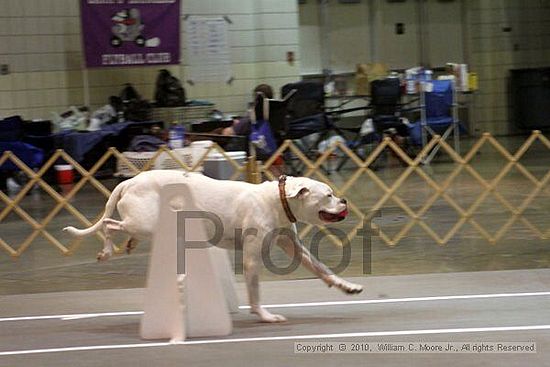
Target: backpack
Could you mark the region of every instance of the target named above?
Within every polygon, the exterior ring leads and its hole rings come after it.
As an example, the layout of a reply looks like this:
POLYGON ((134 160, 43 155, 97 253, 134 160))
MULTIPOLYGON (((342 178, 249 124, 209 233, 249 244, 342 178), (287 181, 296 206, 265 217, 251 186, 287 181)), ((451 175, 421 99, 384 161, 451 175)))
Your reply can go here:
POLYGON ((126 83, 120 94, 120 99, 121 99, 123 103, 127 103, 131 101, 134 101, 142 99, 141 98, 139 94, 132 84, 128 83, 126 83))
MULTIPOLYGON (((138 122, 142 121, 146 121, 150 119, 151 107, 149 103, 145 100, 141 99, 141 97, 135 88, 128 82, 124 87, 120 94, 120 98, 122 101, 122 111, 123 111, 125 120, 130 121, 138 122)), ((117 100, 113 100, 114 102, 119 101, 117 100)))
POLYGON ((269 114, 269 100, 261 93, 257 93, 254 108, 251 112, 251 130, 249 134, 249 141, 255 148, 257 154, 260 159, 267 159, 277 150, 277 144, 267 117, 269 114))
POLYGON ((277 149, 277 144, 272 132, 268 121, 264 120, 260 120, 252 123, 251 126, 251 131, 249 135, 249 139, 250 143, 254 145, 258 157, 266 159, 270 157, 277 149))
POLYGON ((151 114, 151 105, 145 100, 133 100, 125 105, 124 116, 127 121, 139 122, 146 121, 150 120, 151 114))
POLYGON ((156 82, 155 98, 157 107, 169 107, 184 106, 186 101, 185 89, 183 88, 179 79, 171 75, 169 71, 165 69, 160 70, 156 82))

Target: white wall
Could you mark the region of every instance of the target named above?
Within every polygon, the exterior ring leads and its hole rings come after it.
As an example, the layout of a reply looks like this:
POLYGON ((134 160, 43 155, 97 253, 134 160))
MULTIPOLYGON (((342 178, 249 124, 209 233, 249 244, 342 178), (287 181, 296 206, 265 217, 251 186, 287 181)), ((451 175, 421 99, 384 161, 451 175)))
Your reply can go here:
POLYGON ((301 74, 315 74, 322 71, 321 52, 321 36, 319 10, 319 6, 317 1, 308 1, 304 4, 299 4, 299 44, 301 52, 301 74))
POLYGON ((385 1, 379 1, 379 9, 380 27, 378 27, 377 38, 377 47, 378 61, 387 64, 390 68, 395 69, 407 68, 415 66, 420 63, 420 53, 419 42, 417 5, 415 1, 410 1, 393 3, 389 3, 385 1), (403 23, 405 30, 404 34, 395 34, 395 23, 403 23))
POLYGON ((83 101, 82 78, 79 70, 81 57, 80 32, 78 18, 78 2, 70 0, 48 0, 40 1, 18 0, 0 0, 0 63, 9 65, 12 74, 0 76, 0 115, 19 113, 27 117, 47 117, 50 110, 59 110, 71 104, 78 104, 83 101))
MULTIPOLYGON (((19 114, 26 118, 50 118, 50 111, 65 111, 69 105, 83 105, 85 100, 84 75, 81 68, 82 54, 78 0, 0 0, 0 64, 8 64, 12 72, 8 75, 0 76, 0 116, 19 114)), ((243 111, 255 85, 264 82, 270 83, 277 89, 285 83, 299 79, 299 61, 297 5, 295 0, 182 0, 182 64, 167 67, 176 76, 185 82, 186 68, 184 23, 183 16, 190 13, 211 16, 228 15, 233 22, 229 26, 234 82, 230 85, 223 83, 200 83, 193 86, 185 83, 188 99, 211 99, 222 111, 238 113, 243 111), (291 66, 286 61, 286 51, 295 51, 297 61, 291 66)), ((90 86, 88 90, 92 109, 105 104, 109 95, 119 94, 123 83, 131 82, 145 98, 152 99, 158 66, 150 67, 89 69, 88 74, 90 86)))
POLYGON ((510 122, 508 106, 509 95, 508 84, 509 70, 517 68, 546 67, 550 66, 550 0, 529 0, 519 1, 507 0, 499 1, 477 0, 468 0, 467 4, 468 8, 468 33, 471 68, 478 72, 480 89, 475 98, 475 113, 476 129, 480 132, 489 131, 496 134, 506 134, 516 131, 510 122), (503 32, 502 27, 512 27, 512 32, 503 32))
POLYGON ((463 25, 463 11, 464 1, 458 1, 445 2, 435 1, 428 1, 426 8, 426 17, 427 23, 425 24, 427 33, 426 41, 428 50, 427 52, 430 64, 434 66, 443 66, 448 62, 463 63, 467 62, 465 52, 463 25))
POLYGON ((329 21, 328 27, 329 31, 328 39, 324 41, 321 26, 320 8, 321 6, 317 0, 310 0, 303 4, 299 5, 300 43, 302 53, 301 74, 319 74, 322 70, 322 48, 325 43, 328 47, 330 67, 334 73, 355 71, 356 63, 365 63, 370 61, 369 49, 370 45, 369 24, 369 1, 365 0, 357 4, 341 4, 334 0, 329 1, 327 9, 329 21))
MULTIPOLYGON (((297 59, 299 59, 297 5, 295 0, 217 0, 213 1, 183 0, 182 5, 183 14, 195 15, 222 16, 227 14, 233 23, 229 25, 232 65, 234 80, 231 85, 223 83, 199 83, 195 85, 186 85, 187 93, 194 98, 202 98, 214 101, 220 109, 224 111, 238 113, 243 112, 247 102, 251 99, 252 90, 258 83, 266 83, 272 85, 277 92, 283 84, 299 80, 299 60, 292 65, 286 62, 286 53, 290 51, 295 53, 297 59)), ((186 74, 186 52, 184 44, 182 63, 182 75, 186 74)), ((181 38, 185 41, 185 32, 181 38)))
MULTIPOLYGON (((329 23, 326 25, 329 33, 328 47, 330 56, 330 68, 336 73, 355 71, 356 63, 383 62, 393 69, 402 69, 418 65, 422 62, 419 29, 418 1, 390 2, 383 0, 363 0, 357 4, 343 4, 335 0, 328 0, 329 23), (404 23, 404 34, 395 34, 396 23, 404 23)), ((443 2, 432 0, 424 2, 426 17, 424 28, 426 32, 425 44, 426 50, 425 61, 431 65, 442 66, 447 62, 463 62, 462 11, 460 1, 443 2)), ((321 5, 316 1, 311 0, 299 6, 300 32, 300 47, 302 51, 302 62, 301 73, 306 74, 320 73, 322 69, 321 60, 323 44, 322 25, 319 15, 321 5)))

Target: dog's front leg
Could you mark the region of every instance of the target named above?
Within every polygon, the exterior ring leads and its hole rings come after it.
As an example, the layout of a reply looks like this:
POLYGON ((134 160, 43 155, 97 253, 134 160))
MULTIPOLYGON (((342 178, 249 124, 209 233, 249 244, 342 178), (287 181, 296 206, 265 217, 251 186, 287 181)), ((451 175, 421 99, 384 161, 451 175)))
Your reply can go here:
POLYGON ((261 262, 261 253, 260 244, 252 241, 246 241, 244 245, 244 273, 249 299, 249 304, 251 308, 251 313, 255 313, 260 317, 261 321, 270 323, 287 321, 285 317, 281 315, 271 313, 260 305, 259 282, 259 274, 261 262))
POLYGON ((363 286, 349 282, 335 275, 328 267, 313 256, 306 247, 299 243, 298 239, 291 239, 287 237, 282 237, 277 243, 285 252, 289 257, 293 258, 297 255, 299 257, 302 265, 303 265, 314 274, 318 277, 330 287, 334 286, 346 293, 350 294, 354 294, 362 292, 363 286))

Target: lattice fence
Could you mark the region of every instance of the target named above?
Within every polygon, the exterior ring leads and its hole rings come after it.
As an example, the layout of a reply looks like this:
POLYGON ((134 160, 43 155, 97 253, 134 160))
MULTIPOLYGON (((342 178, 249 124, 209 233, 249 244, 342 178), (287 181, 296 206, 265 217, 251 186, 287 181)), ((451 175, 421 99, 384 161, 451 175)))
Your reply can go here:
MULTIPOLYGON (((542 179, 538 179, 519 161, 536 141, 540 141, 546 149, 550 152, 550 141, 538 131, 534 131, 515 153, 511 153, 490 134, 486 132, 463 157, 439 136, 436 136, 412 159, 397 143, 387 136, 366 158, 362 159, 341 142, 337 142, 313 161, 291 141, 286 141, 271 158, 261 168, 263 174, 270 179, 275 178, 271 171, 277 157, 291 154, 304 167, 303 176, 315 178, 330 185, 338 196, 346 196, 357 181, 367 176, 383 193, 375 203, 366 211, 359 208, 361 204, 348 199, 348 208, 359 219, 356 225, 347 234, 347 243, 351 242, 366 221, 373 226, 378 236, 389 246, 394 246, 406 237, 414 226, 418 226, 439 245, 446 245, 466 223, 470 224, 478 233, 490 243, 494 244, 508 232, 514 223, 519 222, 534 235, 540 239, 550 239, 550 228, 544 231, 531 223, 524 213, 542 191, 546 191, 550 175, 550 167, 548 167, 542 179), (514 167, 535 187, 517 207, 496 190, 502 180, 514 167), (475 219, 474 214, 489 196, 493 196, 509 213, 509 217, 496 233, 492 233, 475 219), (442 236, 437 233, 424 218, 426 214, 438 199, 442 199, 457 213, 459 220, 442 236), (396 235, 391 236, 383 231, 381 227, 371 221, 390 200, 405 212, 409 219, 396 235), (430 189, 431 193, 419 210, 413 210, 397 192, 413 173, 417 174, 430 189), (481 193, 468 207, 460 203, 448 193, 449 188, 463 170, 468 173, 481 187, 481 193), (438 182, 423 169, 424 160, 437 145, 452 159, 455 167, 443 181, 438 182), (491 146, 506 163, 497 175, 491 179, 484 178, 472 164, 473 158, 487 145, 491 146), (337 151, 350 159, 356 167, 347 181, 339 187, 322 168, 337 151), (387 154, 388 150, 407 166, 399 176, 391 185, 386 184, 377 174, 373 168, 374 164, 383 154, 387 154)), ((338 246, 343 242, 324 228, 319 228, 338 246)), ((305 237, 312 229, 313 225, 306 225, 299 234, 305 237)))
MULTIPOLYGON (((215 143, 203 152, 193 165, 188 165, 169 149, 163 146, 139 169, 120 152, 114 148, 110 148, 88 171, 63 150, 57 150, 40 169, 35 172, 11 152, 7 151, 0 157, 0 167, 9 160, 28 177, 28 181, 13 198, 0 191, 0 200, 6 205, 0 213, 0 247, 13 257, 18 257, 25 252, 40 235, 46 239, 49 243, 59 249, 62 254, 71 255, 81 242, 76 239, 67 244, 62 244, 56 237, 57 233, 52 233, 45 228, 56 216, 63 209, 67 210, 82 226, 87 227, 91 225, 101 217, 101 212, 96 218, 88 218, 72 205, 71 201, 88 182, 107 199, 111 192, 104 184, 94 177, 98 171, 109 159, 113 157, 124 162, 125 167, 137 174, 142 171, 151 170, 161 155, 166 154, 183 170, 191 172, 198 171, 211 152, 219 152, 233 168, 232 180, 246 173, 246 167, 228 156, 224 150, 215 143), (60 160, 72 165, 81 177, 67 193, 61 194, 45 181, 43 176, 60 160), (55 206, 41 221, 37 220, 21 207, 21 202, 37 184, 45 193, 55 201, 55 206), (24 234, 25 238, 20 244, 9 244, 2 237, 2 227, 3 223, 11 212, 15 212, 20 217, 21 221, 28 224, 31 230, 29 235, 24 234)), ((98 232, 96 236, 103 240, 102 234, 98 232)))
MULTIPOLYGON (((550 228, 542 228, 532 223, 525 213, 541 193, 549 194, 550 166, 539 179, 519 161, 537 140, 542 144, 546 151, 550 151, 550 141, 536 130, 523 143, 515 153, 511 153, 495 138, 486 132, 465 155, 461 156, 448 144, 436 135, 415 157, 410 157, 399 145, 389 138, 385 138, 364 160, 339 141, 314 159, 291 141, 285 141, 273 156, 261 164, 250 158, 246 164, 241 164, 230 157, 216 144, 205 150, 203 155, 192 165, 187 164, 169 149, 163 147, 139 170, 120 152, 111 147, 88 171, 63 151, 58 149, 37 172, 30 168, 11 152, 4 152, 0 159, 0 166, 9 160, 28 177, 28 181, 17 194, 11 197, 0 191, 0 199, 5 205, 0 214, 0 247, 13 257, 20 257, 41 236, 65 255, 71 255, 78 248, 79 242, 62 243, 58 238, 59 234, 46 230, 47 225, 64 209, 82 226, 89 226, 101 216, 88 218, 71 203, 88 182, 106 199, 111 191, 95 176, 111 157, 120 160, 136 174, 153 168, 161 155, 168 155, 185 171, 197 171, 211 151, 219 151, 234 169, 231 179, 246 176, 249 182, 258 183, 262 178, 274 180, 279 173, 281 158, 301 165, 301 175, 322 181, 334 188, 336 195, 349 197, 355 185, 366 179, 374 183, 382 194, 365 210, 365 204, 355 199, 348 199, 349 210, 358 221, 347 233, 347 243, 354 239, 365 222, 370 222, 384 206, 391 202, 403 211, 409 219, 396 234, 390 235, 374 222, 378 235, 388 246, 394 246, 407 237, 415 226, 419 227, 437 244, 446 245, 466 223, 490 243, 495 243, 509 232, 514 224, 520 224, 532 235, 540 239, 550 239, 550 228), (73 165, 80 178, 68 192, 60 193, 44 180, 44 176, 59 159, 73 165), (534 187, 518 205, 514 204, 497 190, 503 179, 514 169, 534 187), (494 198, 509 214, 505 223, 492 233, 473 215, 489 197, 494 198), (37 186, 55 201, 54 208, 38 221, 21 206, 21 202, 32 189, 37 186), (438 200, 443 200, 455 213, 458 219, 445 234, 439 234, 426 219, 426 214, 438 200), (451 171, 442 181, 432 177, 422 165, 426 157, 437 145, 451 159, 454 165, 451 171), (498 173, 490 179, 484 177, 471 163, 482 148, 491 146, 505 163, 498 173), (472 203, 467 205, 449 194, 449 189, 459 176, 466 173, 482 190, 472 203), (414 208, 397 192, 413 174, 420 177, 429 195, 419 208, 414 208), (385 182, 374 168, 376 160, 389 151, 404 164, 403 170, 391 184, 385 182), (2 236, 2 229, 10 213, 15 213, 30 229, 21 243, 8 243, 2 236), (336 153, 349 159, 352 170, 348 169, 344 182, 336 184, 326 168, 336 153)), ((326 228, 321 228, 334 244, 343 245, 342 240, 333 235, 326 228)), ((300 231, 300 236, 307 236, 314 227, 306 224, 300 231)))

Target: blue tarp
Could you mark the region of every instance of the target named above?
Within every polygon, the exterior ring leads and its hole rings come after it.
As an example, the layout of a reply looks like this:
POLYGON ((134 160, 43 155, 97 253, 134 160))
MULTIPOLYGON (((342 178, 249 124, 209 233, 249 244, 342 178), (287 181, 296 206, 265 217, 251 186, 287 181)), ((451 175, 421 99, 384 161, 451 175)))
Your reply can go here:
MULTIPOLYGON (((43 151, 34 146, 55 148, 58 147, 63 149, 78 162, 82 162, 86 153, 90 151, 99 143, 108 137, 120 135, 125 129, 135 124, 144 124, 141 122, 133 122, 127 121, 103 126, 101 130, 93 131, 63 131, 53 134, 45 136, 23 136, 22 138, 26 143, 19 141, 0 141, 0 154, 7 150, 11 150, 19 156, 20 154, 25 157, 30 158, 37 152, 31 148, 38 149, 42 154, 42 160, 44 155, 43 151)), ((12 170, 14 165, 5 164, 2 169, 9 169, 4 166, 11 167, 12 170)), ((37 160, 30 160, 34 165, 37 160)))
MULTIPOLYGON (((41 166, 44 159, 44 151, 24 142, 17 141, 15 142, 0 142, 0 156, 6 151, 11 151, 21 160, 28 166, 32 168, 38 168, 41 166)), ((20 170, 12 161, 8 159, 0 168, 1 171, 5 171, 20 170)))

